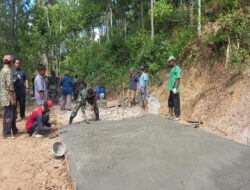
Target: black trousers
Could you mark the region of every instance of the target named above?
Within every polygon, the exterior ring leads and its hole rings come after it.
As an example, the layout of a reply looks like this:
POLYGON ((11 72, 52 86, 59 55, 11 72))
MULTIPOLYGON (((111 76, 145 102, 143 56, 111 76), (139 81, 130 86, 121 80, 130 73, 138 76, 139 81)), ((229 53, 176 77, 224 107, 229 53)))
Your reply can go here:
POLYGON ((13 135, 17 133, 18 131, 17 127, 16 126, 16 114, 15 107, 14 107, 11 105, 7 106, 5 106, 4 109, 3 127, 3 135, 4 137, 8 137, 11 136, 11 130, 13 134, 13 135))
POLYGON ((23 94, 24 93, 20 94, 16 93, 16 98, 17 104, 19 101, 20 109, 20 117, 23 118, 25 117, 25 109, 26 95, 25 93, 23 94))
POLYGON ((174 95, 173 91, 170 91, 170 93, 168 101, 168 107, 173 108, 174 108, 174 112, 176 117, 179 117, 180 115, 180 95, 179 93, 175 94, 174 95))

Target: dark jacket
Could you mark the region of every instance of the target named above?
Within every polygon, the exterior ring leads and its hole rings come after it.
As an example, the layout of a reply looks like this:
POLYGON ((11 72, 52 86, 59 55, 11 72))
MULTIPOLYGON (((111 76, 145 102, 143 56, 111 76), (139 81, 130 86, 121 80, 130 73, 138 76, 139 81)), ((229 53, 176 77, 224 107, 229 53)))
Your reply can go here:
POLYGON ((67 95, 72 95, 72 91, 73 85, 71 78, 67 76, 64 76, 61 80, 60 84, 62 87, 62 94, 67 95))

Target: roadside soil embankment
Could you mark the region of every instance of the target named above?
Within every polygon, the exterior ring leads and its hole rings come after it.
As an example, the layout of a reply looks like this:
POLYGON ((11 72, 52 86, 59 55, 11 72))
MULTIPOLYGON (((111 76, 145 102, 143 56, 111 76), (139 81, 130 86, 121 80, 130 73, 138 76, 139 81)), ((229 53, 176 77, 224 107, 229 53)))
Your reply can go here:
MULTIPOLYGON (((203 121, 202 129, 224 137, 229 138, 244 144, 250 144, 250 116, 250 70, 249 66, 244 73, 233 73, 228 71, 223 64, 216 64, 209 67, 205 64, 199 63, 188 68, 182 67, 181 86, 181 112, 182 118, 186 121, 190 120, 193 121, 203 121)), ((161 105, 160 110, 160 115, 164 115, 168 114, 168 93, 167 88, 168 80, 163 77, 168 72, 163 70, 160 74, 163 80, 163 84, 153 87, 152 91, 152 95, 159 99, 161 105)))

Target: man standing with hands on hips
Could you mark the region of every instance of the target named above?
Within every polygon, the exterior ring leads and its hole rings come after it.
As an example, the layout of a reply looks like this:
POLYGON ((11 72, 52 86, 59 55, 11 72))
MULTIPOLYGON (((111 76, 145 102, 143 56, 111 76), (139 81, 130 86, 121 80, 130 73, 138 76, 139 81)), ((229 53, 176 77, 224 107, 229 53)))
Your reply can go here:
POLYGON ((0 95, 1 106, 5 107, 4 108, 3 128, 3 137, 6 138, 13 138, 15 137, 11 136, 11 130, 13 134, 13 135, 17 134, 18 130, 16 127, 16 118, 15 113, 16 101, 14 93, 13 79, 12 75, 11 68, 13 62, 13 58, 9 55, 5 55, 3 59, 4 66, 3 67, 1 71, 0 86, 1 90, 0 95))
POLYGON ((170 92, 169 98, 168 100, 169 114, 167 117, 167 119, 172 119, 176 121, 180 120, 180 79, 181 71, 180 67, 176 64, 176 58, 172 56, 170 56, 168 60, 169 63, 172 68, 170 71, 169 76, 166 76, 169 78, 168 85, 168 89, 170 92), (175 119, 173 116, 173 110, 175 114, 175 119))

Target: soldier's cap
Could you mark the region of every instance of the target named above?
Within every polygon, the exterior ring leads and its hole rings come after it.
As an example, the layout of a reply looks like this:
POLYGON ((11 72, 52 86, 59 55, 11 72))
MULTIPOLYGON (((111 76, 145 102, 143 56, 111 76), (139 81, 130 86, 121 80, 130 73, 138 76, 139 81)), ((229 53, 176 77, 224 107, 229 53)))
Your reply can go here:
POLYGON ((5 55, 3 59, 3 62, 6 64, 11 64, 9 63, 13 62, 14 59, 13 58, 11 55, 5 55))
POLYGON ((92 88, 89 88, 87 91, 87 92, 88 95, 92 95, 93 97, 94 93, 94 92, 92 88))
POLYGON ((51 72, 51 75, 55 75, 55 71, 53 69, 51 72))
POLYGON ((170 56, 168 60, 168 62, 172 61, 176 61, 176 58, 174 56, 170 56))
POLYGON ((54 109, 53 104, 54 103, 50 100, 48 101, 46 101, 43 106, 49 109, 50 111, 54 109))

